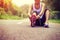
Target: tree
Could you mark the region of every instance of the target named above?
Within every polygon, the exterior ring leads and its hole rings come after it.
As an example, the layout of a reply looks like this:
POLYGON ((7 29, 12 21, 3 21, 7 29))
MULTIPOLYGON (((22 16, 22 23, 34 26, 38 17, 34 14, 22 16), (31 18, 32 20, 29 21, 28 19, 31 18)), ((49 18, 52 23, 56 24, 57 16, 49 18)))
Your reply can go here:
POLYGON ((51 8, 50 12, 51 14, 51 18, 58 19, 60 19, 60 0, 45 0, 46 3, 49 8, 50 10, 51 8))
POLYGON ((55 9, 53 10, 60 11, 60 0, 54 0, 53 5, 53 6, 55 9))

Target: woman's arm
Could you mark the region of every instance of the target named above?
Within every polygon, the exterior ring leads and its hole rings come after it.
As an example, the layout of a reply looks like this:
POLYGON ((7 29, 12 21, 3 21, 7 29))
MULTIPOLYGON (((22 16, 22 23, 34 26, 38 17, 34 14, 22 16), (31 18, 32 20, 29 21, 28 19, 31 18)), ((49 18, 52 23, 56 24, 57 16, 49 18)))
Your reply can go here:
POLYGON ((42 16, 45 10, 45 5, 46 4, 42 3, 42 9, 38 16, 37 17, 37 18, 41 16, 41 14, 42 16))
POLYGON ((28 16, 31 17, 32 10, 32 6, 29 6, 28 16))

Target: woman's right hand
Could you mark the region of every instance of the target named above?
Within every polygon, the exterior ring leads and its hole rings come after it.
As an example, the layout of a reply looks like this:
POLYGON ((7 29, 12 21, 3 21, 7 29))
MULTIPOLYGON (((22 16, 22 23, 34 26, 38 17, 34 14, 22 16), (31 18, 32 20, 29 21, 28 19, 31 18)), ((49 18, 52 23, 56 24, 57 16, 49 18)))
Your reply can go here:
POLYGON ((31 16, 32 15, 29 15, 29 19, 31 16))

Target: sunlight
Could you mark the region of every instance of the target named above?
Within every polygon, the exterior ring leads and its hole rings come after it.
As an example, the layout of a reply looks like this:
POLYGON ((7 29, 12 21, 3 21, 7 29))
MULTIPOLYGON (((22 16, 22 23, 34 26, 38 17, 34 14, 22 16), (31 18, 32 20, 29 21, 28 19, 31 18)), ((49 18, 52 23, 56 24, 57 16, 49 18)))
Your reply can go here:
POLYGON ((21 6, 25 4, 29 4, 29 5, 35 2, 33 1, 35 0, 12 0, 12 3, 18 5, 16 6, 21 6))

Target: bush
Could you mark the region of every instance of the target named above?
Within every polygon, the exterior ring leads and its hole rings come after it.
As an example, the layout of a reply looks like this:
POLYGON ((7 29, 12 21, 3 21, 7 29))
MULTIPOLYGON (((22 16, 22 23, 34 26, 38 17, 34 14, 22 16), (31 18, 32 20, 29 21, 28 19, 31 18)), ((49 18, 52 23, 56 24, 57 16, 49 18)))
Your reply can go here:
POLYGON ((50 11, 51 15, 50 13, 50 19, 60 19, 60 12, 58 11, 50 11))
POLYGON ((60 23, 60 18, 59 20, 57 19, 51 19, 53 20, 49 20, 49 22, 56 23, 60 23))
POLYGON ((17 16, 8 15, 10 14, 4 14, 6 15, 1 15, 1 18, 0 19, 13 19, 17 20, 21 18, 17 16))

